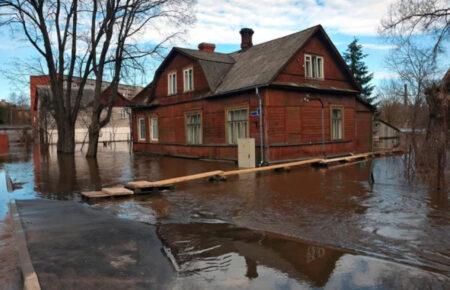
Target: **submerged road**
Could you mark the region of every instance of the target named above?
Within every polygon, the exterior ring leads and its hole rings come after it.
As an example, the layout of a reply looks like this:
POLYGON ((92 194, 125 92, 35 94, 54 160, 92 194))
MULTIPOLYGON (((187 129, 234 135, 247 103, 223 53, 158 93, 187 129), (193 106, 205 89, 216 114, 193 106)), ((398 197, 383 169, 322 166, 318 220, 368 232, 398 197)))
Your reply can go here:
POLYGON ((223 223, 162 224, 152 225, 116 217, 104 210, 97 209, 72 201, 32 200, 16 201, 25 234, 31 259, 42 289, 193 289, 396 289, 450 289, 450 280, 442 275, 358 254, 351 251, 314 244, 267 232, 250 230, 223 223))
POLYGON ((32 262, 39 279, 42 289, 143 289, 157 289, 168 288, 174 277, 174 270, 169 261, 162 253, 162 245, 155 232, 155 227, 141 223, 118 218, 103 211, 93 209, 72 201, 28 200, 16 202, 26 235, 29 250, 32 262))

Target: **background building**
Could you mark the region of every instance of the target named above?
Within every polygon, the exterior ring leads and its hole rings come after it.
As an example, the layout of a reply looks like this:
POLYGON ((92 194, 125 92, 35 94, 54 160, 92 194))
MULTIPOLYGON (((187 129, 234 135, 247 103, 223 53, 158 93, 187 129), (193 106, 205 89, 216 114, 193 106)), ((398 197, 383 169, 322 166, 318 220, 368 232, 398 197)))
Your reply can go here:
MULTIPOLYGON (((44 101, 50 97, 50 93, 49 76, 30 76, 30 83, 31 111, 31 123, 35 133, 35 137, 39 139, 41 143, 56 144, 58 133, 56 128, 56 124, 50 113, 50 105, 44 101)), ((138 92, 142 90, 142 87, 119 84, 119 94, 113 108, 110 122, 101 131, 99 142, 110 142, 127 141, 131 140, 130 131, 130 110, 126 107, 131 104, 131 100, 138 92)), ((75 143, 84 143, 88 141, 88 130, 91 118, 91 105, 93 100, 95 80, 88 80, 85 86, 79 112, 75 126, 75 143)), ((75 79, 72 87, 75 95, 77 92, 79 80, 75 79)), ((105 90, 110 83, 104 81, 102 85, 105 90)))

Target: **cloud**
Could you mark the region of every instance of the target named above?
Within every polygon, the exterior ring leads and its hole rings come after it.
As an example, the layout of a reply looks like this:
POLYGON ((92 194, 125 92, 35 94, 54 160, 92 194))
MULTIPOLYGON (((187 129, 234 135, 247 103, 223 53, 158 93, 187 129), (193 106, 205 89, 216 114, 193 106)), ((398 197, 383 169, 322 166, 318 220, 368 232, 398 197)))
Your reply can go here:
POLYGON ((361 44, 365 49, 374 50, 389 50, 397 48, 397 46, 395 45, 384 44, 370 43, 361 43, 361 44))
MULTIPOLYGON (((389 5, 395 0, 362 0, 358 1, 350 0, 301 0, 225 0, 221 1, 213 0, 198 0, 195 10, 197 21, 185 37, 186 42, 193 46, 204 41, 220 44, 236 44, 240 42, 239 29, 243 27, 249 27, 255 29, 254 43, 262 42, 298 31, 317 24, 322 24, 328 32, 336 32, 353 36, 375 36, 381 20, 387 12, 389 5)), ((146 35, 144 39, 157 41, 158 35, 146 35)))
POLYGON ((256 43, 265 41, 304 29, 313 25, 321 24, 329 31, 338 32, 349 35, 375 35, 381 19, 385 14, 392 0, 382 0, 378 1, 368 0, 355 1, 343 0, 333 0, 319 1, 307 0, 303 1, 285 0, 272 1, 266 0, 255 1, 229 0, 222 3, 212 0, 199 0, 197 6, 197 24, 190 30, 189 37, 190 41, 196 43, 209 40, 218 43, 239 43, 239 37, 238 30, 243 27, 252 27, 255 31, 254 39, 256 43), (359 9, 354 9, 357 4, 359 9))
POLYGON ((395 79, 398 78, 398 74, 393 72, 385 71, 375 71, 374 74, 374 79, 377 80, 395 79))

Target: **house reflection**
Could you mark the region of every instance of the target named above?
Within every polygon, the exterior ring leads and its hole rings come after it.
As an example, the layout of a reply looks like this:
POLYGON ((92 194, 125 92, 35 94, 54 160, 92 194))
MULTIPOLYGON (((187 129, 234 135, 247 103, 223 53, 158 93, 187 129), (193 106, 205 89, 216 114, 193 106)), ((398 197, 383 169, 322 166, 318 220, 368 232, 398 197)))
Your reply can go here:
POLYGON ((239 269, 241 277, 244 276, 248 279, 258 279, 260 275, 259 267, 267 267, 298 281, 316 287, 325 287, 340 257, 346 254, 342 251, 312 244, 271 233, 254 231, 242 228, 238 228, 228 224, 160 224, 158 228, 158 235, 173 257, 172 259, 181 275, 208 275, 221 276, 225 272, 239 269))

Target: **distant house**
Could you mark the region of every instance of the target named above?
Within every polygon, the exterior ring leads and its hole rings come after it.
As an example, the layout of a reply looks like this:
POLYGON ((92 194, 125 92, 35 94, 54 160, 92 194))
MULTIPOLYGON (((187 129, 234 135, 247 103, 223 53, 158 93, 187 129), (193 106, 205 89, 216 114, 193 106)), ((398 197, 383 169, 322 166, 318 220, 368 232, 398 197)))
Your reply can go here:
MULTIPOLYGON (((50 113, 51 109, 51 105, 49 101, 51 94, 49 79, 45 74, 41 76, 30 76, 31 118, 31 123, 36 137, 43 143, 53 144, 57 142, 57 138, 58 134, 54 120, 50 113)), ((108 125, 102 128, 100 135, 99 142, 108 141, 108 142, 123 141, 131 140, 130 131, 130 115, 128 106, 132 103, 131 99, 142 89, 142 87, 119 84, 119 94, 112 111, 111 119, 108 125)), ((93 80, 88 80, 85 86, 81 103, 80 109, 75 126, 75 142, 80 143, 87 142, 88 138, 88 129, 91 117, 90 110, 94 94, 94 86, 95 84, 93 80)), ((109 82, 103 82, 102 86, 104 89, 102 96, 106 101, 109 97, 109 93, 107 89, 109 82)), ((74 82, 72 86, 74 96, 78 91, 78 87, 79 79, 74 77, 74 82)))
POLYGON ((373 137, 373 144, 374 150, 386 150, 395 148, 400 146, 400 140, 401 130, 389 123, 380 119, 374 120, 373 137))
POLYGON ((373 107, 357 97, 360 89, 344 61, 320 24, 296 33, 256 45, 252 43, 253 30, 248 28, 241 29, 241 50, 231 53, 215 53, 215 44, 199 43, 198 50, 174 47, 157 69, 152 83, 140 97, 142 101, 132 107, 132 130, 134 150, 176 156, 237 160, 237 139, 242 138, 255 138, 257 159, 268 162, 301 158, 307 156, 326 154, 331 155, 372 150, 372 129, 373 107))

